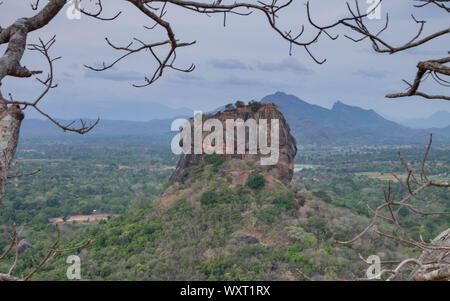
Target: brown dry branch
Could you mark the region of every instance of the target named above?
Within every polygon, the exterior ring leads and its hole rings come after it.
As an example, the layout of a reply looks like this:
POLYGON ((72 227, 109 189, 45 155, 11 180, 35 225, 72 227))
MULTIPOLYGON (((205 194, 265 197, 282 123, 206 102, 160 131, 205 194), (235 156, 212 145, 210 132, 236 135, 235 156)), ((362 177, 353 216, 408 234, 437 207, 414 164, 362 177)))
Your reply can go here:
MULTIPOLYGON (((0 91, 0 204, 1 204, 5 191, 6 182, 8 178, 8 172, 15 154, 20 133, 21 123, 24 117, 23 111, 28 107, 32 107, 59 127, 66 131, 71 131, 83 134, 91 130, 98 122, 98 120, 89 126, 85 121, 81 121, 81 126, 76 128, 71 125, 63 125, 39 108, 38 104, 50 90, 58 86, 53 83, 53 62, 59 58, 51 59, 48 51, 55 41, 55 36, 46 43, 39 39, 39 44, 34 44, 28 45, 28 50, 40 52, 45 58, 49 65, 49 73, 46 79, 35 78, 44 86, 44 91, 33 101, 15 101, 10 93, 9 99, 5 99, 0 91)), ((6 44, 6 50, 0 58, 0 85, 5 77, 29 78, 44 73, 39 70, 31 70, 26 67, 21 65, 21 61, 27 46, 27 40, 28 34, 44 27, 57 15, 66 4, 67 0, 50 0, 47 4, 38 11, 34 16, 25 18, 19 18, 6 28, 0 28, 0 45, 6 44)), ((34 10, 38 10, 39 5, 39 1, 34 1, 30 7, 34 10)))
MULTIPOLYGON (((306 4, 308 19, 311 25, 320 31, 326 31, 334 28, 343 27, 358 35, 352 38, 348 33, 343 36, 356 43, 369 40, 374 51, 378 53, 392 54, 404 51, 424 45, 432 42, 438 38, 450 35, 450 28, 449 24, 444 25, 442 29, 424 36, 424 30, 427 20, 418 20, 412 13, 411 17, 413 22, 418 25, 418 28, 411 38, 405 42, 397 45, 397 40, 393 43, 384 39, 382 35, 389 27, 389 14, 386 12, 385 22, 383 26, 376 30, 370 30, 366 22, 371 12, 362 15, 360 8, 359 0, 355 0, 353 7, 347 2, 347 7, 349 12, 349 16, 338 20, 328 25, 318 25, 313 19, 309 2, 306 4)), ((421 83, 431 74, 433 79, 439 84, 446 87, 450 86, 449 80, 443 77, 450 75, 450 67, 446 66, 450 61, 450 56, 438 59, 430 60, 418 62, 417 66, 418 70, 413 83, 412 84, 404 80, 408 87, 407 92, 397 93, 392 93, 385 96, 388 98, 395 98, 415 96, 419 96, 428 99, 437 99, 450 100, 450 97, 446 95, 430 95, 418 90, 421 83)), ((421 8, 427 5, 432 4, 443 9, 444 14, 450 13, 448 5, 450 0, 414 0, 420 4, 413 5, 416 8, 421 8)), ((381 5, 383 0, 379 0, 378 5, 381 5)))
POLYGON ((51 58, 49 54, 49 49, 53 46, 56 41, 56 36, 54 36, 46 42, 39 38, 39 44, 30 44, 27 50, 33 51, 37 51, 43 55, 48 63, 49 67, 49 72, 46 78, 42 79, 37 77, 35 79, 45 87, 42 93, 33 101, 17 101, 13 99, 10 93, 10 100, 5 100, 6 104, 17 105, 23 105, 22 111, 28 107, 32 107, 42 115, 46 117, 57 126, 64 131, 77 132, 75 133, 84 134, 90 131, 97 125, 101 118, 98 118, 93 124, 87 124, 84 120, 80 120, 80 127, 75 127, 72 125, 76 122, 74 121, 68 124, 62 124, 58 121, 43 111, 38 107, 39 102, 43 99, 50 90, 55 88, 59 85, 54 84, 54 70, 53 63, 62 57, 51 58))
MULTIPOLYGON (((428 212, 418 209, 416 206, 409 204, 409 201, 427 188, 432 187, 441 187, 446 188, 450 187, 450 183, 438 183, 431 180, 427 177, 426 170, 426 162, 432 143, 432 135, 430 135, 430 139, 421 164, 420 177, 416 177, 408 164, 399 153, 399 157, 408 174, 407 178, 404 182, 396 175, 393 176, 407 189, 407 194, 402 197, 400 201, 395 201, 391 189, 390 181, 389 180, 387 190, 384 190, 384 203, 380 205, 374 210, 368 206, 369 212, 374 216, 368 226, 361 232, 353 238, 347 241, 336 241, 336 243, 344 245, 353 243, 361 238, 371 231, 378 235, 418 249, 422 250, 422 256, 418 259, 410 258, 399 261, 398 265, 393 269, 382 270, 376 278, 381 278, 383 275, 388 274, 387 280, 393 280, 408 266, 416 266, 416 271, 408 278, 416 280, 435 280, 450 279, 450 261, 446 260, 450 252, 450 228, 440 234, 437 238, 430 242, 425 242, 422 236, 417 239, 412 238, 400 225, 398 211, 403 208, 421 216, 432 215, 448 215, 450 212, 428 212), (382 220, 393 225, 396 230, 394 234, 385 233, 376 228, 378 220, 382 220), (387 211, 387 216, 381 213, 387 211)), ((397 261, 392 261, 389 263, 394 263, 397 261)))
POLYGON ((308 281, 313 281, 313 279, 308 276, 300 270, 301 269, 296 268, 296 271, 302 279, 304 279, 308 281))
POLYGON ((20 173, 19 170, 20 169, 19 165, 19 161, 16 160, 15 165, 16 169, 16 173, 11 175, 8 175, 7 177, 8 179, 13 178, 21 178, 21 177, 34 175, 41 172, 41 169, 38 169, 31 172, 25 173, 20 173))
POLYGON ((420 4, 416 4, 415 7, 422 7, 432 4, 438 7, 443 9, 448 12, 450 12, 450 8, 447 3, 449 3, 450 1, 446 0, 416 0, 414 1, 421 2, 420 4))
POLYGON ((117 12, 116 14, 110 17, 102 17, 101 15, 103 11, 103 9, 102 0, 96 0, 95 5, 96 5, 98 10, 95 12, 90 12, 84 9, 80 8, 79 7, 81 13, 87 16, 92 17, 99 20, 104 21, 110 21, 114 20, 120 16, 122 12, 122 11, 117 12))
MULTIPOLYGON (((109 64, 103 63, 102 67, 96 67, 85 65, 89 69, 95 71, 104 71, 112 67, 124 59, 131 55, 146 51, 150 53, 157 66, 150 77, 144 77, 144 83, 140 84, 134 84, 135 87, 144 87, 150 85, 161 78, 166 69, 189 73, 195 70, 194 63, 187 67, 177 67, 175 64, 177 57, 177 49, 194 45, 197 41, 185 42, 181 42, 177 39, 170 23, 164 18, 166 14, 168 5, 180 7, 201 14, 209 15, 212 14, 223 14, 224 18, 224 25, 226 25, 226 18, 227 14, 232 14, 242 16, 247 16, 255 12, 261 13, 265 16, 270 27, 283 39, 289 43, 291 53, 293 46, 298 46, 303 48, 316 63, 321 64, 327 60, 318 60, 312 53, 309 47, 318 41, 319 37, 326 31, 320 31, 311 39, 303 41, 301 39, 304 32, 304 26, 302 26, 298 32, 294 34, 292 30, 283 30, 278 25, 277 19, 281 11, 288 8, 293 2, 293 0, 284 1, 274 0, 265 2, 261 1, 255 2, 251 1, 237 2, 230 4, 224 4, 220 1, 206 2, 175 0, 127 0, 146 16, 153 22, 153 26, 145 26, 148 30, 161 29, 167 33, 167 40, 149 43, 145 43, 140 39, 134 38, 132 42, 125 46, 119 46, 112 43, 108 38, 104 38, 110 47, 125 53, 109 64), (157 54, 157 49, 167 49, 166 53, 162 56, 157 54)), ((101 8, 101 3, 99 0, 99 5, 101 8)))
POLYGON ((25 223, 18 232, 16 229, 16 225, 14 222, 13 227, 13 234, 11 238, 11 243, 4 253, 0 256, 0 260, 5 258, 9 254, 14 247, 15 249, 15 254, 13 263, 7 273, 0 273, 0 281, 27 281, 41 269, 49 260, 54 254, 78 250, 83 248, 91 244, 95 240, 88 240, 81 244, 77 246, 68 248, 59 248, 61 236, 60 230, 58 224, 55 224, 57 232, 57 236, 55 241, 50 248, 46 255, 41 261, 40 263, 36 265, 28 275, 22 278, 11 275, 17 266, 20 256, 26 249, 35 247, 33 246, 23 239, 19 241, 19 238, 22 234, 25 227, 25 223))

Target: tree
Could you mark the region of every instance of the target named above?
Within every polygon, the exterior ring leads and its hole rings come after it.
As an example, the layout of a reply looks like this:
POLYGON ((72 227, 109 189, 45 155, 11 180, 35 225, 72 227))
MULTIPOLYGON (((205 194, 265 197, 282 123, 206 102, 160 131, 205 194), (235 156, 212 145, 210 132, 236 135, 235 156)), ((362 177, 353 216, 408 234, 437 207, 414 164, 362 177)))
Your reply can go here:
POLYGON ((394 173, 393 175, 400 184, 409 192, 398 200, 393 192, 392 194, 390 181, 388 181, 388 187, 384 190, 384 202, 374 210, 367 205, 368 209, 373 215, 372 222, 359 234, 352 239, 347 241, 335 241, 339 244, 346 245, 353 243, 371 231, 382 237, 388 238, 407 246, 422 250, 422 254, 418 259, 414 258, 408 258, 403 260, 386 262, 384 264, 398 264, 395 268, 382 270, 376 275, 376 279, 380 279, 388 274, 387 280, 400 279, 428 281, 433 280, 450 280, 450 261, 448 257, 450 256, 450 228, 444 231, 431 241, 427 243, 420 233, 420 240, 414 239, 401 225, 400 219, 402 215, 400 210, 405 210, 419 216, 440 215, 448 215, 448 212, 426 212, 410 204, 410 200, 416 197, 427 188, 433 187, 450 188, 450 183, 438 183, 428 178, 425 170, 427 157, 431 147, 432 141, 432 134, 421 165, 420 175, 416 176, 402 156, 400 152, 398 154, 399 158, 407 172, 407 179, 404 181, 394 173), (393 233, 386 233, 376 227, 378 220, 383 220, 389 222, 394 228, 393 233), (409 266, 417 267, 412 272, 405 276, 405 269, 409 266))
POLYGON ((19 238, 22 234, 25 227, 25 223, 18 232, 14 222, 11 238, 11 243, 4 252, 0 256, 0 260, 6 258, 9 253, 15 248, 14 260, 12 265, 7 273, 0 273, 0 281, 25 281, 30 280, 31 277, 42 268, 55 253, 60 253, 78 250, 83 248, 91 244, 94 240, 89 240, 77 246, 69 248, 63 249, 59 249, 59 244, 61 236, 60 230, 58 224, 56 224, 57 237, 55 241, 45 256, 40 263, 35 266, 28 275, 21 278, 13 276, 12 274, 16 267, 20 255, 28 248, 35 248, 23 239, 19 241, 19 238))
POLYGON ((261 103, 257 101, 253 100, 251 101, 250 101, 248 105, 249 105, 253 112, 257 112, 261 106, 261 103))
MULTIPOLYGON (((0 203, 3 197, 9 168, 14 157, 20 132, 21 121, 24 117, 23 111, 29 108, 33 108, 63 130, 84 134, 90 131, 99 121, 89 124, 82 120, 61 125, 57 120, 40 109, 39 104, 50 90, 58 87, 54 82, 54 62, 61 57, 51 57, 49 51, 56 41, 55 36, 47 41, 40 40, 35 44, 29 44, 27 49, 27 37, 29 33, 42 29, 58 15, 66 4, 67 0, 50 0, 42 8, 40 0, 35 0, 31 6, 32 10, 38 11, 34 16, 27 18, 20 18, 5 28, 0 28, 0 45, 7 44, 5 54, 0 59, 0 83, 7 77, 29 78, 34 77, 43 85, 44 89, 33 101, 15 100, 11 94, 7 100, 0 93, 0 135, 2 143, 0 145, 0 203), (48 75, 43 79, 36 76, 42 74, 42 70, 30 70, 20 64, 22 58, 26 50, 37 51, 43 55, 48 64, 48 75)), ((200 2, 179 0, 126 0, 139 12, 144 15, 155 24, 147 29, 152 30, 160 29, 168 36, 165 40, 152 43, 147 43, 137 38, 125 46, 116 45, 106 37, 106 42, 109 46, 123 54, 114 61, 99 68, 89 66, 85 67, 95 71, 104 71, 113 67, 119 62, 137 53, 147 51, 151 54, 157 65, 151 76, 145 77, 143 83, 134 84, 135 88, 149 86, 163 76, 165 70, 169 69, 182 72, 192 72, 195 68, 194 64, 186 68, 176 66, 177 51, 181 49, 195 44, 195 41, 181 42, 176 36, 170 22, 166 20, 166 11, 171 7, 177 7, 200 14, 223 14, 225 26, 227 14, 239 15, 244 17, 252 13, 257 12, 265 16, 269 26, 283 39, 291 45, 296 45, 302 47, 313 57, 307 48, 317 40, 300 41, 303 31, 294 35, 292 31, 283 30, 278 25, 277 17, 280 12, 287 9, 293 1, 267 1, 267 3, 250 1, 236 2, 227 5, 221 1, 200 2), (162 57, 157 51, 166 51, 162 57)), ((80 0, 75 0, 76 8, 84 15, 103 21, 113 21, 123 13, 121 12, 109 17, 103 17, 103 2, 99 0, 94 1, 93 5, 97 9, 92 11, 88 8, 80 8, 80 0)))
POLYGON ((235 102, 235 107, 237 108, 241 108, 245 107, 245 103, 242 101, 239 100, 235 102))
MULTIPOLYGON (((313 38, 305 38, 305 25, 297 32, 280 28, 278 21, 281 12, 287 10, 292 5, 293 0, 280 1, 276 0, 264 2, 244 1, 240 2, 222 1, 151 0, 125 0, 155 24, 148 30, 161 29, 167 36, 166 40, 151 43, 147 43, 137 38, 125 46, 119 46, 106 38, 106 44, 123 54, 111 63, 103 63, 102 67, 85 66, 93 71, 104 71, 113 67, 119 62, 139 52, 148 51, 156 62, 157 66, 150 76, 144 78, 144 83, 133 84, 137 87, 146 87, 161 78, 167 69, 183 72, 192 72, 195 68, 194 63, 185 69, 176 65, 177 51, 195 44, 195 41, 183 42, 179 40, 166 16, 166 11, 172 7, 176 7, 199 14, 213 15, 218 14, 223 16, 225 26, 227 15, 232 14, 245 17, 253 13, 261 13, 265 18, 270 28, 289 44, 290 54, 293 46, 301 47, 317 64, 323 64, 327 59, 317 59, 309 48, 323 36, 334 40, 339 37, 330 33, 334 29, 342 27, 360 35, 356 39, 347 35, 344 36, 358 43, 369 39, 375 52, 392 54, 423 45, 450 33, 448 26, 430 35, 421 37, 426 23, 424 20, 418 20, 413 16, 413 21, 419 25, 418 32, 407 42, 397 47, 382 39, 381 34, 388 29, 389 18, 387 13, 384 27, 372 32, 364 22, 381 7, 381 0, 365 13, 361 12, 358 0, 356 0, 354 6, 347 4, 349 15, 328 25, 319 25, 314 21, 309 1, 306 5, 307 21, 314 31, 313 38), (156 51, 165 51, 163 57, 156 51)), ((44 86, 44 90, 32 101, 15 100, 11 94, 7 100, 0 94, 0 136, 3 143, 0 146, 0 203, 3 196, 9 168, 14 157, 20 130, 21 121, 24 117, 23 111, 32 107, 63 130, 84 134, 97 125, 99 119, 90 125, 82 120, 77 123, 62 124, 39 108, 39 103, 50 90, 58 86, 54 82, 53 63, 61 57, 52 58, 48 52, 56 40, 55 36, 45 42, 41 38, 37 44, 28 44, 28 50, 42 53, 49 66, 48 76, 42 79, 35 76, 44 73, 40 70, 30 70, 20 64, 22 57, 27 48, 27 37, 29 33, 43 28, 58 15, 66 4, 66 0, 51 0, 40 9, 40 0, 35 0, 30 7, 38 13, 28 18, 20 18, 6 28, 0 28, 0 45, 7 44, 6 51, 0 59, 0 83, 7 77, 29 78, 34 77, 44 86)), ((441 77, 450 75, 450 68, 445 65, 450 62, 450 57, 418 62, 418 71, 413 83, 407 83, 409 87, 408 92, 388 94, 387 97, 393 98, 417 95, 428 98, 450 99, 444 95, 429 95, 417 90, 429 73, 439 84, 448 85, 448 81, 441 77)), ((103 17, 103 1, 97 0, 85 8, 80 8, 80 0, 75 0, 75 6, 82 14, 103 21, 113 21, 121 15, 121 11, 109 17, 103 17), (91 10, 93 4, 96 10, 91 10)), ((414 6, 419 8, 432 5, 446 14, 450 12, 448 5, 450 0, 420 0, 414 6)))
MULTIPOLYGON (((61 129, 81 134, 86 134, 98 124, 99 118, 91 124, 87 124, 84 120, 63 124, 42 110, 39 104, 51 90, 57 87, 54 77, 54 62, 61 58, 50 55, 50 50, 57 40, 55 36, 45 41, 41 39, 36 44, 27 44, 27 38, 29 33, 42 29, 58 15, 67 4, 67 0, 49 0, 44 6, 39 0, 35 0, 31 5, 31 9, 38 12, 33 16, 20 18, 5 28, 0 27, 0 45, 7 45, 4 54, 0 58, 0 85, 6 77, 27 78, 34 78, 43 85, 43 91, 33 100, 16 100, 11 93, 7 99, 0 93, 0 206, 4 195, 7 179, 11 177, 18 177, 36 172, 7 176, 14 157, 19 139, 21 123, 24 117, 23 111, 32 108, 48 119, 61 129), (40 52, 48 64, 48 75, 43 78, 37 77, 44 72, 39 70, 31 70, 20 64, 26 50, 40 52)), ((290 31, 281 30, 277 23, 277 14, 291 4, 292 0, 282 3, 276 0, 265 3, 249 1, 240 3, 224 4, 219 1, 209 2, 198 2, 179 0, 156 1, 146 0, 126 0, 138 11, 148 17, 155 24, 148 30, 161 29, 166 33, 166 40, 151 43, 146 43, 136 37, 127 46, 118 46, 106 38, 107 44, 114 49, 123 53, 114 61, 99 68, 85 66, 93 71, 104 71, 113 67, 119 62, 136 53, 147 51, 152 55, 158 66, 149 77, 145 77, 143 83, 133 85, 137 87, 144 87, 150 85, 162 77, 165 70, 170 69, 182 72, 192 72, 195 68, 194 64, 186 68, 176 66, 177 50, 193 45, 196 41, 182 42, 176 37, 171 25, 165 18, 166 11, 171 6, 181 7, 187 11, 193 11, 199 14, 218 14, 223 15, 225 25, 227 13, 246 16, 254 12, 262 13, 266 18, 268 23, 282 38, 290 43, 307 48, 312 42, 302 42, 298 40, 301 34, 297 36, 293 36, 290 31), (156 50, 167 51, 161 57, 156 50)), ((94 1, 95 11, 79 7, 81 0, 75 0, 75 6, 81 14, 103 21, 112 21, 121 15, 122 11, 110 17, 102 17, 103 2, 99 0, 94 1)), ((59 227, 58 232, 58 239, 51 248, 47 256, 25 280, 29 279, 54 253, 61 251, 56 248, 59 241, 59 227)), ((17 243, 17 233, 14 226, 14 235, 9 248, 0 258, 3 259, 17 243)), ((11 271, 7 274, 0 274, 0 280, 20 280, 11 276, 11 271)))
MULTIPOLYGON (((166 11, 172 7, 176 7, 199 14, 212 15, 217 14, 223 16, 225 26, 228 14, 232 14, 245 17, 252 13, 259 13, 263 15, 268 25, 278 35, 289 44, 290 54, 294 45, 300 47, 316 64, 323 64, 327 59, 317 59, 309 48, 323 36, 333 40, 337 39, 338 35, 332 35, 331 30, 341 27, 359 35, 356 39, 346 35, 346 37, 356 42, 370 41, 375 52, 392 54, 420 46, 450 33, 449 26, 428 36, 422 37, 425 21, 416 19, 413 15, 413 21, 419 25, 418 32, 407 42, 396 47, 382 39, 381 35, 388 27, 389 19, 387 15, 385 26, 378 30, 372 32, 364 22, 381 4, 382 0, 366 13, 361 13, 357 0, 353 8, 348 4, 349 15, 328 25, 320 25, 314 22, 309 2, 306 3, 307 21, 315 32, 312 38, 305 37, 305 26, 296 32, 279 27, 278 18, 281 12, 289 9, 294 0, 241 1, 243 2, 221 1, 155 0, 125 0, 155 24, 147 28, 151 30, 160 29, 166 34, 166 40, 148 43, 136 38, 124 46, 117 45, 106 38, 106 44, 122 54, 111 63, 104 63, 102 67, 85 66, 94 71, 104 71, 137 53, 148 51, 157 64, 156 68, 142 83, 134 84, 135 87, 146 87, 161 78, 166 70, 171 70, 190 73, 195 69, 194 63, 187 67, 176 66, 177 51, 195 44, 195 41, 183 42, 179 40, 166 16, 166 11), (164 51, 164 55, 159 54, 164 51)), ((33 100, 16 100, 11 93, 8 98, 4 98, 0 92, 0 205, 4 194, 9 169, 14 158, 20 133, 20 129, 25 110, 30 108, 35 110, 65 131, 86 134, 96 126, 100 119, 90 124, 82 120, 64 125, 42 110, 38 105, 51 90, 57 87, 54 77, 54 62, 61 58, 50 56, 50 50, 56 41, 55 36, 45 41, 41 39, 35 44, 27 44, 28 34, 43 28, 57 16, 67 4, 67 0, 50 0, 44 5, 38 0, 34 0, 30 8, 37 12, 34 16, 20 18, 5 28, 0 28, 0 45, 6 45, 6 50, 0 58, 0 84, 6 77, 27 78, 34 78, 43 85, 43 91, 33 100), (40 70, 31 70, 20 64, 26 50, 39 52, 48 64, 48 75, 43 78, 37 77, 44 72, 40 70)), ((450 100, 450 97, 443 95, 429 95, 419 90, 420 85, 430 74, 438 83, 448 86, 449 82, 441 76, 450 76, 450 68, 446 66, 450 61, 450 56, 438 59, 419 62, 416 76, 413 83, 406 82, 409 89, 405 92, 386 95, 391 98, 411 96, 419 96, 432 99, 443 99, 450 100)), ((81 14, 103 21, 113 21, 123 13, 118 11, 115 15, 103 17, 103 1, 97 0, 92 2, 96 9, 80 8, 79 4, 81 0, 74 1, 81 14)), ((450 0, 417 0, 415 7, 434 6, 445 14, 450 13, 448 5, 450 0)), ((22 176, 16 172, 15 177, 22 176)))
POLYGON ((254 172, 250 174, 248 178, 247 185, 251 188, 257 190, 263 188, 265 184, 265 179, 263 175, 257 172, 254 172))
MULTIPOLYGON (((359 1, 355 0, 353 8, 348 2, 347 4, 349 15, 345 17, 327 25, 320 25, 313 21, 313 17, 311 12, 309 0, 306 5, 308 22, 318 31, 318 36, 324 34, 332 39, 337 39, 338 35, 332 36, 329 31, 336 28, 342 27, 357 35, 355 38, 345 33, 345 37, 356 43, 366 41, 370 41, 373 50, 378 53, 385 54, 391 54, 398 53, 430 43, 436 39, 450 34, 450 29, 448 24, 444 24, 442 29, 434 32, 428 35, 424 35, 424 29, 427 21, 418 19, 411 13, 412 22, 418 25, 418 29, 406 42, 396 45, 398 41, 390 42, 383 38, 382 34, 389 29, 389 14, 386 12, 385 22, 383 26, 375 30, 369 28, 366 21, 371 18, 381 7, 383 0, 379 0, 374 6, 365 13, 361 13, 359 1)), ((430 95, 418 90, 420 86, 430 75, 439 85, 449 87, 450 82, 442 76, 450 76, 450 67, 446 66, 450 61, 450 56, 445 57, 429 60, 421 61, 417 63, 417 71, 413 83, 403 80, 407 85, 407 92, 393 93, 386 95, 387 98, 396 98, 414 96, 418 96, 430 99, 439 99, 450 100, 450 96, 444 95, 430 95)), ((416 0, 411 2, 414 8, 419 9, 424 7, 433 6, 446 16, 450 13, 450 0, 416 0)))

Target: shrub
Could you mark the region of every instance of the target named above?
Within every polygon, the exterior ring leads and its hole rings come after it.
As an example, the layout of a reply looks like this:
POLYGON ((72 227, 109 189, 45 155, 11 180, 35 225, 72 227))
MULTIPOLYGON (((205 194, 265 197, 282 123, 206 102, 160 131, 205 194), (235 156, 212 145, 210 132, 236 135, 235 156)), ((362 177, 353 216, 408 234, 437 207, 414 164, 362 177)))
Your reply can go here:
POLYGON ((183 170, 179 175, 178 177, 182 184, 183 182, 184 184, 184 182, 187 178, 189 174, 189 172, 187 170, 183 170))
POLYGON ((305 248, 314 247, 317 245, 317 239, 314 234, 306 232, 302 227, 298 226, 291 226, 287 228, 289 238, 295 242, 301 243, 305 248))
POLYGON ((226 161, 225 157, 221 155, 214 153, 212 154, 205 154, 203 158, 203 159, 207 164, 211 164, 217 167, 219 166, 226 161))
POLYGON ((332 199, 331 198, 325 191, 321 190, 313 192, 313 195, 318 198, 325 202, 330 203, 332 203, 332 199))
POLYGON ((165 191, 170 185, 171 184, 170 181, 165 181, 162 186, 162 190, 165 191))
POLYGON ((262 209, 258 212, 257 213, 258 218, 259 218, 266 222, 270 224, 276 221, 276 213, 274 208, 268 207, 270 208, 266 208, 262 209))
POLYGON ((258 173, 253 173, 249 175, 248 179, 247 184, 250 188, 258 190, 259 189, 263 188, 265 184, 265 180, 264 176, 258 173))
POLYGON ((234 189, 235 194, 237 198, 236 202, 243 203, 247 202, 247 192, 243 185, 239 184, 237 184, 234 189))
POLYGON ((205 206, 208 206, 213 204, 218 201, 218 197, 215 191, 207 191, 203 193, 200 199, 201 204, 205 206))
POLYGON ((239 100, 235 102, 235 106, 238 108, 240 108, 245 107, 245 103, 243 101, 239 101, 239 100))
POLYGON ((237 251, 236 255, 241 258, 246 259, 254 256, 263 255, 268 253, 268 251, 264 245, 257 243, 259 244, 249 244, 245 245, 240 249, 237 251))
POLYGON ((232 109, 233 108, 233 104, 232 103, 228 103, 230 104, 225 105, 225 109, 232 109))
POLYGON ((279 193, 281 192, 275 191, 271 197, 272 198, 272 202, 275 206, 275 208, 279 211, 277 212, 288 211, 297 207, 294 201, 294 195, 289 193, 285 194, 279 193))
POLYGON ((250 104, 248 104, 253 112, 257 112, 261 106, 261 103, 257 101, 253 100, 248 103, 250 104))

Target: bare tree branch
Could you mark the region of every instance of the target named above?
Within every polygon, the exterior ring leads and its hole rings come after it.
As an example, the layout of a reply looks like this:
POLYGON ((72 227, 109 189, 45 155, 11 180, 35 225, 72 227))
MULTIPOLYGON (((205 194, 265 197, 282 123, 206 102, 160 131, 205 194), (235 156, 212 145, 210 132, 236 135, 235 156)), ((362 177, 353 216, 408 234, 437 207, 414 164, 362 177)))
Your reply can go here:
POLYGON ((57 232, 57 237, 47 254, 41 262, 22 280, 27 281, 46 264, 53 254, 76 250, 78 250, 87 246, 91 244, 94 240, 88 240, 80 245, 75 247, 63 249, 58 249, 58 245, 60 241, 60 234, 61 236, 60 230, 58 224, 55 224, 55 225, 57 232))
MULTIPOLYGON (((424 45, 433 41, 436 39, 450 34, 450 25, 429 35, 423 36, 426 21, 416 19, 414 15, 410 15, 412 19, 418 26, 417 32, 413 36, 403 44, 397 45, 387 41, 380 36, 389 28, 389 13, 386 14, 386 21, 382 28, 377 31, 371 31, 368 27, 365 22, 368 17, 377 7, 375 7, 370 11, 365 14, 361 14, 359 1, 355 0, 353 8, 348 2, 347 6, 349 13, 348 17, 340 19, 335 22, 328 25, 319 25, 313 20, 309 2, 306 5, 308 19, 311 25, 320 31, 325 31, 340 27, 344 27, 360 36, 354 38, 346 34, 345 37, 356 43, 366 40, 370 41, 374 52, 392 54, 404 51, 424 45)), ((450 56, 442 59, 422 61, 417 64, 418 71, 413 84, 406 82, 409 87, 408 92, 398 93, 392 93, 385 96, 388 98, 395 98, 415 96, 419 96, 428 99, 437 99, 450 100, 450 97, 445 95, 430 95, 426 93, 418 91, 419 86, 426 77, 423 76, 431 73, 438 83, 448 87, 448 81, 439 76, 450 76, 450 68, 444 64, 449 63, 450 56)), ((423 3, 413 6, 419 8, 432 4, 444 9, 445 13, 450 12, 445 3, 450 3, 448 0, 414 0, 423 3)), ((381 6, 382 0, 379 0, 377 6, 381 6)))
POLYGON ((405 245, 409 245, 422 250, 425 254, 432 253, 433 260, 430 260, 431 256, 424 255, 418 259, 411 258, 401 261, 395 269, 381 271, 375 278, 379 278, 385 274, 391 274, 386 280, 392 280, 402 271, 405 266, 413 264, 418 266, 417 270, 411 278, 418 280, 435 280, 449 277, 448 270, 450 266, 450 262, 442 260, 450 254, 450 229, 447 230, 430 243, 425 242, 421 235, 418 240, 412 238, 401 226, 398 220, 398 216, 393 211, 394 207, 400 209, 405 208, 416 214, 423 216, 428 215, 449 215, 450 212, 428 212, 418 209, 407 202, 421 192, 430 187, 442 187, 446 188, 450 187, 450 183, 441 183, 435 182, 429 179, 426 174, 426 162, 432 143, 432 136, 430 133, 430 139, 421 164, 420 179, 416 177, 399 152, 399 157, 408 174, 406 181, 404 182, 396 175, 396 179, 407 189, 408 193, 399 201, 394 201, 392 197, 390 181, 388 181, 388 188, 384 192, 384 203, 379 206, 374 210, 368 207, 373 216, 369 225, 361 232, 353 238, 347 241, 336 241, 336 243, 345 245, 353 243, 358 240, 371 231, 383 237, 394 240, 405 245), (375 227, 377 223, 378 219, 393 223, 396 229, 395 234, 384 233, 375 227), (384 216, 380 213, 387 207, 391 218, 384 216), (414 184, 417 188, 411 189, 414 184))
POLYGON ((13 227, 13 235, 11 238, 11 244, 4 253, 0 256, 0 260, 5 258, 9 254, 11 250, 15 247, 15 253, 14 260, 7 274, 0 273, 0 281, 27 281, 45 265, 52 256, 56 253, 61 253, 65 252, 78 250, 83 248, 91 244, 95 240, 88 240, 81 244, 77 246, 68 248, 58 248, 61 236, 60 230, 58 224, 55 225, 57 232, 57 237, 47 254, 41 262, 37 265, 34 268, 25 278, 16 277, 12 275, 13 272, 17 266, 20 256, 26 249, 30 248, 34 248, 34 246, 28 243, 25 239, 19 240, 19 238, 22 234, 25 227, 25 223, 18 232, 16 229, 16 225, 14 222, 13 227))

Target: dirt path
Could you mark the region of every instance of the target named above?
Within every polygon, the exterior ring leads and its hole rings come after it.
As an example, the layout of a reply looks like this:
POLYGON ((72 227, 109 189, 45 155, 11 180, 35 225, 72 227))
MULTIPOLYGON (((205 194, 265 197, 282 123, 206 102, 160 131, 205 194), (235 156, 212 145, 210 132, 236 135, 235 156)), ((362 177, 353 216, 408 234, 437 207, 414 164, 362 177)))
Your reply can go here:
POLYGON ((61 224, 69 223, 75 221, 79 223, 88 223, 95 222, 108 219, 108 217, 113 216, 117 216, 117 214, 99 213, 95 213, 97 214, 85 215, 80 215, 72 216, 68 217, 64 222, 62 217, 59 217, 51 218, 48 220, 52 223, 56 223, 61 224))

